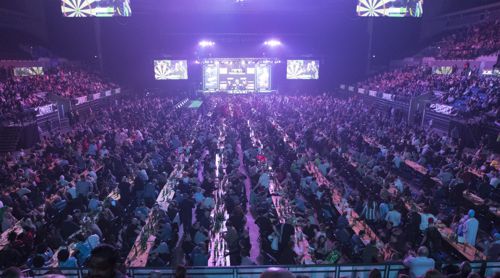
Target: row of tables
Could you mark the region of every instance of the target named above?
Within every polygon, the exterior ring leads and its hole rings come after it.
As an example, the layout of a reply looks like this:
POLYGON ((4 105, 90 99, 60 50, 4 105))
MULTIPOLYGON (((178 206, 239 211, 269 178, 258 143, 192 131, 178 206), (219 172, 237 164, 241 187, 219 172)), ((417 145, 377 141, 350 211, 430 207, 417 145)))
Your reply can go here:
POLYGON ((219 132, 218 144, 218 152, 215 157, 215 183, 216 189, 214 192, 214 197, 215 205, 210 214, 212 219, 217 222, 219 216, 223 215, 223 219, 220 223, 219 227, 214 226, 210 232, 209 239, 210 237, 208 266, 215 267, 219 267, 230 266, 230 258, 228 255, 228 245, 224 237, 224 233, 227 231, 226 222, 229 216, 224 203, 224 197, 225 193, 224 189, 228 181, 225 164, 223 166, 224 156, 225 134, 226 127, 224 122, 223 124, 222 131, 219 132), (223 173, 221 178, 219 174, 221 168, 223 173))
MULTIPOLYGON (((269 192, 271 195, 272 201, 277 213, 278 219, 281 224, 285 224, 288 219, 295 219, 293 207, 291 203, 287 198, 283 198, 283 194, 286 190, 281 187, 278 181, 276 180, 271 168, 269 166, 270 175, 271 177, 269 187, 269 192)), ((295 229, 294 239, 295 245, 294 250, 299 256, 302 264, 312 264, 314 263, 311 255, 309 243, 302 230, 301 223, 295 220, 293 224, 295 229)), ((260 140, 256 136, 249 120, 247 123, 250 129, 250 137, 254 146, 263 149, 263 146, 260 140)))
MULTIPOLYGON (((166 212, 175 195, 175 189, 179 182, 178 180, 182 178, 184 174, 184 169, 186 164, 189 160, 191 153, 186 156, 183 153, 178 156, 178 161, 174 167, 174 170, 171 172, 167 181, 160 192, 156 200, 155 205, 151 210, 145 223, 126 259, 125 264, 128 267, 145 267, 147 264, 150 252, 155 242, 157 233, 159 228, 158 223, 159 217, 162 211, 166 212)), ((198 127, 201 119, 201 115, 196 122, 195 127, 198 127)), ((192 139, 190 143, 193 144, 195 139, 192 139)))
MULTIPOLYGON (((320 185, 324 185, 332 191, 332 202, 340 215, 348 211, 348 220, 351 228, 358 236, 361 231, 365 231, 365 234, 362 239, 362 240, 366 246, 372 240, 377 241, 377 246, 383 246, 384 244, 367 224, 361 220, 358 214, 353 209, 348 206, 347 201, 343 199, 340 193, 328 179, 323 175, 312 161, 309 161, 306 165, 306 170, 315 177, 317 181, 320 185)), ((283 137, 284 142, 288 144, 292 149, 296 151, 298 145, 289 137, 281 126, 272 119, 271 120, 272 125, 280 132, 283 137)), ((391 253, 384 249, 385 257, 390 257, 391 253)))
MULTIPOLYGON (((0 251, 4 249, 8 244, 8 235, 12 232, 16 232, 16 234, 21 234, 24 230, 22 226, 22 220, 19 220, 10 228, 3 232, 0 236, 0 251)), ((85 176, 88 174, 88 170, 86 170, 79 174, 79 176, 85 176)), ((95 172, 96 172, 100 171, 103 167, 102 165, 98 165, 100 166, 96 167, 95 172)), ((57 251, 54 256, 53 261, 57 262, 56 257, 57 251)), ((44 205, 43 203, 42 208, 44 205)))
MULTIPOLYGON (((443 239, 445 239, 453 248, 470 261, 473 261, 477 259, 483 260, 487 257, 481 252, 474 247, 466 243, 459 243, 452 239, 453 232, 452 229, 441 223, 439 223, 436 225, 443 239)), ((406 208, 409 212, 414 205, 420 214, 423 212, 423 207, 412 200, 408 198, 405 198, 399 194, 399 191, 394 187, 389 187, 389 193, 394 197, 403 199, 406 208)), ((427 169, 423 166, 413 161, 409 160, 405 160, 405 164, 417 172, 423 175, 427 175, 427 169)), ((382 146, 376 142, 376 140, 372 139, 368 139, 364 136, 364 141, 373 147, 379 148, 382 146)), ((435 179, 439 180, 438 184, 442 185, 439 179, 435 179)), ((465 192, 464 195, 465 198, 465 192)))

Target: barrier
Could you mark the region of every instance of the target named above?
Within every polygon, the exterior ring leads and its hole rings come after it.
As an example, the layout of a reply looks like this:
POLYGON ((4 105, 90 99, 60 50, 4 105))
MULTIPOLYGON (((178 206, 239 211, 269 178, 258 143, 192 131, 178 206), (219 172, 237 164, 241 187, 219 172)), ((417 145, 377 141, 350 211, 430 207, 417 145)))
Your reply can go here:
POLYGON ((87 102, 87 96, 83 96, 75 98, 76 102, 77 101, 76 105, 79 105, 87 102))
POLYGON ((382 96, 382 98, 390 101, 393 101, 395 97, 394 95, 386 93, 383 93, 382 96))
POLYGON ((51 113, 55 111, 55 106, 52 104, 47 104, 49 105, 41 106, 36 108, 37 113, 37 117, 43 116, 51 113))
POLYGON ((452 106, 441 104, 435 103, 430 105, 430 109, 438 113, 446 115, 451 115, 455 114, 454 108, 452 106))
POLYGON ((358 91, 358 93, 363 94, 365 94, 365 89, 361 88, 359 88, 358 91))
MULTIPOLYGON (((368 277, 369 272, 373 269, 378 269, 384 278, 394 278, 398 277, 399 272, 405 269, 405 266, 400 263, 387 263, 383 264, 353 264, 331 265, 311 265, 279 266, 288 270, 296 275, 305 276, 312 278, 323 278, 327 277, 331 278, 350 277, 368 277)), ((238 266, 236 267, 193 267, 187 269, 187 277, 200 278, 258 278, 269 266, 238 266)), ((142 278, 151 277, 152 272, 153 274, 169 277, 175 275, 175 269, 169 268, 129 268, 126 273, 129 277, 138 278, 142 278)), ((496 261, 479 261, 471 263, 472 272, 484 274, 482 277, 490 277, 500 269, 500 262, 496 261)), ((78 268, 69 268, 61 271, 67 277, 85 277, 88 273, 88 269, 78 268)), ((33 277, 42 277, 49 269, 26 270, 33 277)))
POLYGON ((80 105, 88 102, 93 100, 97 100, 102 98, 107 97, 121 93, 121 88, 118 88, 110 90, 104 92, 92 94, 92 95, 78 97, 73 100, 76 100, 76 105, 80 105))

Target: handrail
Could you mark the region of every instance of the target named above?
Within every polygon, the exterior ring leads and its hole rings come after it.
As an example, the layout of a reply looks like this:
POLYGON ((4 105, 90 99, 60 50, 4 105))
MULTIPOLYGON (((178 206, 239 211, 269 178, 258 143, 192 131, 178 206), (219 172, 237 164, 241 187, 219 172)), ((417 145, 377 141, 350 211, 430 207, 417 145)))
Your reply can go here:
MULTIPOLYGON (((280 267, 286 269, 295 274, 306 274, 312 277, 311 274, 324 274, 329 273, 328 277, 342 277, 350 273, 367 273, 376 268, 382 272, 382 277, 387 278, 398 277, 398 272, 407 268, 401 263, 382 263, 380 264, 345 264, 333 265, 329 264, 321 265, 270 265, 248 266, 214 267, 189 267, 186 274, 190 277, 202 276, 208 278, 224 277, 231 278, 242 278, 251 275, 258 275, 269 267, 280 267)), ((175 268, 168 267, 130 268, 126 270, 129 277, 149 277, 150 273, 175 274, 175 268)), ((472 271, 479 273, 485 277, 493 275, 500 267, 500 261, 475 261, 471 263, 472 271)), ((60 270, 68 276, 77 277, 83 277, 89 270, 85 268, 65 268, 60 270)), ((23 272, 32 272, 32 277, 42 277, 46 272, 55 270, 52 268, 42 268, 40 269, 28 269, 23 272)))

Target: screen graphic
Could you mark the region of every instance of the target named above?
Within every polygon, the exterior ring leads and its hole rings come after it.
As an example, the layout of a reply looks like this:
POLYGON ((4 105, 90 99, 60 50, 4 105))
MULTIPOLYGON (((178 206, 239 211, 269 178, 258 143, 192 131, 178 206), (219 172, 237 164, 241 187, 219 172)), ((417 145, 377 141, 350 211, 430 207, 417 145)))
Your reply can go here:
POLYGON ((358 4, 356 10, 358 16, 365 17, 422 17, 423 13, 423 0, 358 0, 358 4))
POLYGON ((209 59, 203 61, 203 90, 206 92, 226 92, 237 93, 260 92, 267 92, 271 91, 271 72, 273 61, 254 59, 209 59))
POLYGON ((302 79, 306 80, 313 79, 319 79, 319 61, 315 60, 287 60, 287 79, 302 79))
POLYGON ((19 68, 14 68, 14 76, 27 76, 44 75, 43 67, 17 67, 19 68))
POLYGON ((156 80, 183 80, 188 79, 187 60, 154 60, 154 71, 156 80))
POLYGON ((444 75, 448 75, 453 73, 453 67, 451 66, 441 66, 437 67, 434 67, 433 69, 433 73, 435 74, 444 75))
POLYGON ((130 5, 130 0, 61 0, 61 8, 62 12, 65 17, 113 17, 118 16, 127 17, 131 16, 132 11, 130 5))

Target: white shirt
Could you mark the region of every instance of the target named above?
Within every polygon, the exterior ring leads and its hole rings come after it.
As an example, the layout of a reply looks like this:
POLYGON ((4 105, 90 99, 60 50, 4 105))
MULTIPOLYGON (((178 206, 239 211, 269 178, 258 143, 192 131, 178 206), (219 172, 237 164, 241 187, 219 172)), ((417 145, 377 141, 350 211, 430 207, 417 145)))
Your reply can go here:
POLYGON ((434 269, 435 265, 435 261, 431 258, 417 256, 419 257, 415 257, 409 256, 411 257, 406 258, 403 263, 408 267, 409 267, 410 276, 415 278, 416 277, 423 277, 428 270, 434 269))

